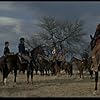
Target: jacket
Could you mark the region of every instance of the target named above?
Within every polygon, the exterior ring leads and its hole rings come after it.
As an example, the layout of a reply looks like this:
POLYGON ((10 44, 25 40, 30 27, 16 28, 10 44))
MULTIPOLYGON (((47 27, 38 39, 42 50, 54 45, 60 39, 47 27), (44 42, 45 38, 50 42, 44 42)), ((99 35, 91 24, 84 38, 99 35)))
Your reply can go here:
POLYGON ((4 50, 4 55, 6 55, 10 53, 10 51, 8 47, 5 47, 4 50))
POLYGON ((24 44, 21 43, 18 45, 19 53, 24 54, 25 54, 25 48, 24 44))

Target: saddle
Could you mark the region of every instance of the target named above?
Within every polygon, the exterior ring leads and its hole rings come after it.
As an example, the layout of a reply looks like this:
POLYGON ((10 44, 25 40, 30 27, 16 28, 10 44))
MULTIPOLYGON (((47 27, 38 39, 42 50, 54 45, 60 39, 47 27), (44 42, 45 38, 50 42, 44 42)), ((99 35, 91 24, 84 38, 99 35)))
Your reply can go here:
POLYGON ((22 63, 23 64, 28 62, 21 57, 23 56, 18 56, 20 61, 20 63, 22 63))

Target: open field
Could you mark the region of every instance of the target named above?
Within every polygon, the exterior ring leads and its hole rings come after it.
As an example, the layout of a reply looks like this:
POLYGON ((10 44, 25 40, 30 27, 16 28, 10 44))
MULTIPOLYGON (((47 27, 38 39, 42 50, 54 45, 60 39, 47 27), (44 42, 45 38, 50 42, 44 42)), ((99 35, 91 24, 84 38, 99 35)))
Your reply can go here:
POLYGON ((94 79, 90 79, 88 73, 87 76, 86 74, 84 79, 79 79, 78 76, 75 75, 71 77, 68 77, 68 76, 64 74, 57 77, 58 76, 46 76, 34 75, 34 82, 35 83, 31 84, 31 81, 28 85, 26 79, 26 75, 21 74, 19 75, 18 73, 17 79, 17 83, 15 84, 13 84, 13 76, 14 75, 10 74, 9 73, 7 86, 3 86, 2 81, 2 76, 0 73, 0 97, 75 97, 79 96, 83 97, 100 96, 100 88, 99 83, 100 85, 100 80, 99 78, 98 89, 99 87, 98 92, 96 95, 93 95, 94 83, 94 79))

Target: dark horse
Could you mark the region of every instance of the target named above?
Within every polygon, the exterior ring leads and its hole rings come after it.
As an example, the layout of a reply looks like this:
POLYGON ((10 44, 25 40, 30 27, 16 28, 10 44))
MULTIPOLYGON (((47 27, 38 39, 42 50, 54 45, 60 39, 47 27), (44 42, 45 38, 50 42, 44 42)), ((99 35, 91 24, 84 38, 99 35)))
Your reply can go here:
POLYGON ((37 55, 39 54, 43 56, 44 57, 45 57, 45 53, 41 45, 37 46, 35 49, 34 47, 32 51, 31 49, 31 55, 34 66, 34 69, 36 73, 36 75, 39 69, 36 59, 37 59, 37 55))
POLYGON ((14 71, 14 82, 16 82, 16 78, 17 74, 18 64, 17 64, 19 61, 17 54, 12 54, 14 55, 9 55, 1 57, 0 60, 0 68, 3 74, 3 84, 6 84, 6 81, 9 74, 13 69, 14 71))
POLYGON ((37 62, 39 65, 39 70, 42 76, 43 74, 44 76, 44 70, 46 73, 46 75, 49 75, 50 67, 50 63, 48 59, 40 55, 38 55, 37 58, 37 62))
POLYGON ((71 60, 71 64, 72 63, 74 62, 76 65, 78 69, 80 76, 80 78, 85 76, 83 76, 84 65, 84 61, 76 58, 74 56, 71 60))
POLYGON ((25 74, 25 72, 27 69, 28 65, 28 61, 27 61, 20 56, 19 55, 19 60, 20 60, 18 64, 19 73, 19 75, 22 70, 23 74, 25 74))
POLYGON ((38 68, 36 60, 38 54, 43 55, 41 56, 45 56, 44 50, 43 50, 42 46, 38 45, 40 46, 35 47, 37 48, 32 48, 34 49, 30 51, 31 56, 31 60, 29 66, 27 68, 27 81, 29 84, 29 77, 31 74, 31 80, 33 84, 33 72, 35 69, 37 75, 38 69, 38 68))
POLYGON ((73 74, 73 67, 71 62, 65 62, 63 65, 63 69, 64 69, 67 74, 68 72, 68 75, 72 76, 73 74))

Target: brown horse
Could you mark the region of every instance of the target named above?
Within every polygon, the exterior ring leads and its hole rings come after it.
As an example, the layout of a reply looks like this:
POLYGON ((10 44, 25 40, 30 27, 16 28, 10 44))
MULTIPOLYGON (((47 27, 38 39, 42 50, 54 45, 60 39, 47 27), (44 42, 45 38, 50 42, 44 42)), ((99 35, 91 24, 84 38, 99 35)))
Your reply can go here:
MULTIPOLYGON (((96 93, 97 89, 98 81, 98 73, 100 65, 100 50, 99 46, 98 41, 100 41, 100 40, 99 38, 96 42, 95 40, 95 44, 92 43, 94 42, 92 42, 94 39, 95 38, 90 35, 91 39, 90 46, 93 47, 94 44, 94 47, 95 48, 91 48, 92 54, 92 62, 93 60, 92 66, 94 70, 93 70, 95 73, 95 89, 94 93, 96 93), (96 51, 96 52, 93 57, 93 52, 96 51), (95 63, 97 62, 97 65, 95 67, 95 63), (96 72, 95 70, 96 67, 96 72)), ((100 35, 100 32, 98 32, 99 33, 100 35)), ((96 33, 95 32, 95 34, 96 34, 96 33)))
POLYGON ((38 46, 32 50, 29 52, 31 52, 31 56, 34 57, 35 60, 38 54, 39 54, 43 56, 45 56, 45 53, 41 45, 38 46))
POLYGON ((61 67, 58 61, 57 60, 53 61, 54 60, 49 60, 50 66, 51 75, 55 75, 60 74, 61 67))
POLYGON ((44 70, 46 73, 46 75, 49 75, 50 67, 50 63, 47 58, 42 57, 44 56, 38 55, 37 58, 37 62, 39 65, 39 70, 41 73, 41 75, 44 75, 44 70))
POLYGON ((66 62, 62 65, 64 70, 65 70, 66 74, 68 73, 69 76, 72 76, 73 74, 73 67, 71 62, 66 62))
POLYGON ((72 63, 74 62, 76 65, 79 72, 80 78, 85 76, 83 75, 84 65, 84 61, 76 58, 74 56, 71 60, 71 64, 72 63))

